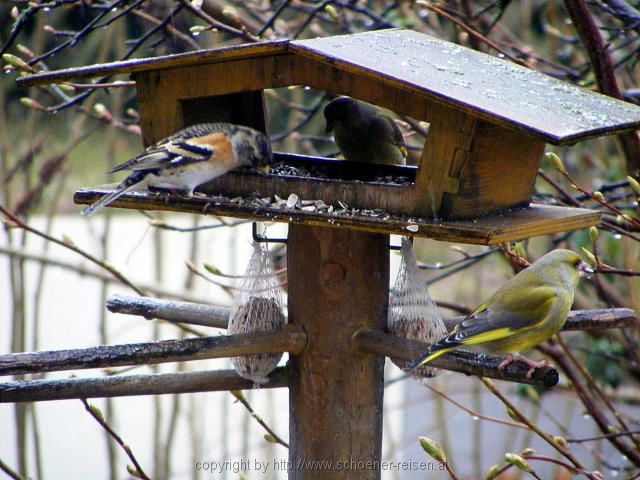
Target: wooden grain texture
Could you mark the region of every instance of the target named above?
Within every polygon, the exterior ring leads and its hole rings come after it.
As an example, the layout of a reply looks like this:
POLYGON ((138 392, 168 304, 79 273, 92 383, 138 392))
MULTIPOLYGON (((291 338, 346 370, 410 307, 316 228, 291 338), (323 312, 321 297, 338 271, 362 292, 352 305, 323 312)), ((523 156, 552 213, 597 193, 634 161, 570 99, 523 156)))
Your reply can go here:
MULTIPOLYGON (((429 131, 417 174, 415 186, 404 191, 400 197, 391 192, 381 195, 378 205, 366 195, 357 195, 358 200, 366 202, 365 208, 382 208, 394 213, 421 216, 435 215, 446 218, 469 218, 527 204, 530 200, 538 167, 541 162, 545 144, 541 139, 513 128, 481 121, 470 111, 441 104, 422 91, 413 91, 378 76, 366 77, 345 74, 340 65, 330 61, 324 63, 296 57, 280 57, 282 62, 290 61, 295 65, 286 71, 291 71, 292 82, 347 95, 429 123, 429 131)), ((353 203, 347 190, 344 194, 348 204, 353 203)))
MULTIPOLYGON (((217 92, 215 82, 226 80, 224 76, 203 76, 207 66, 216 65, 232 69, 237 62, 256 61, 276 65, 275 75, 235 78, 243 90, 256 90, 297 84, 289 82, 285 85, 281 81, 288 75, 286 62, 272 62, 277 57, 306 57, 312 64, 329 64, 334 72, 332 80, 349 86, 369 79, 389 90, 385 100, 401 90, 506 127, 517 129, 555 144, 567 144, 602 135, 637 129, 640 125, 640 108, 630 103, 614 99, 553 78, 510 62, 416 32, 405 30, 387 30, 290 42, 280 41, 231 46, 221 49, 99 65, 42 73, 17 79, 18 85, 24 87, 65 81, 69 79, 132 73, 182 76, 180 83, 209 89, 207 96, 217 92), (270 83, 261 86, 261 79, 268 79, 270 83)), ((373 102, 390 109, 384 102, 373 102)), ((303 77, 307 72, 298 70, 303 77)))
POLYGON ((227 328, 230 314, 230 309, 205 304, 137 296, 129 296, 116 294, 107 300, 106 307, 112 313, 141 316, 148 320, 159 319, 175 322, 225 329, 227 328))
MULTIPOLYGON (((111 312, 132 315, 138 315, 147 318, 155 318, 217 328, 226 328, 231 309, 203 304, 145 297, 119 295, 115 295, 107 301, 107 307, 111 312)), ((639 320, 634 310, 625 308, 615 308, 611 309, 581 310, 570 311, 562 331, 588 330, 593 331, 617 328, 636 328, 639 320)), ((451 330, 466 317, 462 316, 443 318, 446 328, 451 330)))
MULTIPOLYGON (((562 331, 599 331, 608 329, 627 328, 637 328, 639 326, 639 318, 634 310, 625 308, 614 308, 610 309, 580 310, 570 311, 565 323, 562 328, 562 331)), ((463 316, 458 316, 443 319, 446 327, 450 331, 467 317, 463 316)))
POLYGON ((543 141, 512 129, 478 120, 466 111, 442 105, 422 91, 416 92, 390 83, 389 78, 357 76, 342 70, 333 62, 319 62, 303 56, 279 53, 273 56, 242 58, 231 61, 185 66, 178 69, 145 71, 137 74, 144 143, 148 145, 188 125, 204 121, 228 121, 267 130, 262 89, 276 86, 305 85, 345 94, 389 108, 395 112, 431 122, 430 133, 413 185, 374 184, 362 178, 339 182, 332 178, 302 178, 282 176, 263 177, 239 174, 226 175, 200 188, 206 193, 233 197, 255 194, 262 196, 277 195, 283 198, 293 193, 304 199, 320 199, 329 204, 343 203, 355 209, 380 209, 395 215, 447 218, 471 218, 527 205, 531 198, 533 186, 544 148, 543 141))
POLYGON ((243 197, 249 195, 267 197, 275 195, 285 199, 294 193, 301 199, 321 199, 328 205, 337 205, 339 201, 349 206, 349 208, 381 210, 391 213, 401 214, 413 211, 411 199, 415 191, 414 185, 403 185, 387 183, 375 180, 375 173, 387 171, 404 177, 409 180, 415 175, 415 168, 395 166, 384 169, 366 164, 359 164, 360 173, 351 178, 348 167, 356 162, 317 159, 309 162, 305 162, 303 166, 315 171, 320 170, 329 174, 339 176, 343 173, 337 169, 344 171, 346 178, 325 178, 318 175, 312 177, 274 174, 267 176, 249 173, 225 175, 200 187, 201 192, 212 195, 222 192, 229 197, 243 197), (324 169, 325 165, 338 167, 324 169))
POLYGON ((630 103, 617 100, 559 80, 499 58, 485 54, 414 31, 395 29, 290 42, 290 49, 315 61, 328 63, 340 70, 363 77, 382 79, 395 88, 403 88, 429 96, 431 99, 478 116, 489 121, 520 130, 555 144, 563 144, 624 130, 632 130, 640 127, 640 108, 630 103))
MULTIPOLYGON (((514 207, 528 205, 533 194, 538 170, 542 160, 545 148, 545 142, 515 130, 503 128, 485 121, 478 121, 465 156, 459 162, 457 158, 450 162, 449 177, 458 179, 459 187, 456 192, 444 191, 439 216, 461 218, 481 215, 514 207)), ((460 148, 456 153, 462 153, 460 148)))
POLYGON ((293 84, 291 68, 293 68, 292 55, 280 52, 276 55, 259 57, 239 58, 229 61, 184 66, 180 68, 144 71, 135 74, 136 86, 140 102, 141 123, 145 145, 151 144, 191 124, 206 121, 229 121, 246 125, 266 131, 266 123, 261 91, 267 88, 287 87, 293 84))
POLYGON ((288 41, 284 40, 236 45, 211 50, 200 50, 192 52, 157 57, 136 59, 85 66, 45 72, 18 78, 15 82, 21 87, 27 87, 57 83, 74 79, 99 77, 178 68, 208 63, 223 62, 237 59, 270 56, 286 53, 288 49, 288 41))
MULTIPOLYGON (((506 369, 498 369, 505 357, 473 353, 463 349, 445 354, 429 363, 434 367, 441 368, 445 370, 513 382, 548 387, 552 387, 556 385, 559 379, 558 371, 552 367, 548 367, 537 369, 530 379, 526 377, 528 366, 520 362, 511 364, 506 369)), ((415 340, 398 337, 388 333, 363 329, 354 336, 354 344, 363 351, 369 352, 400 360, 409 361, 414 360, 427 350, 428 344, 415 340)))
MULTIPOLYGON (((186 197, 178 195, 140 192, 122 195, 111 207, 144 210, 156 210, 233 217, 237 218, 364 231, 368 232, 423 237, 441 241, 483 245, 493 245, 543 235, 588 228, 599 224, 602 215, 591 210, 533 204, 529 208, 516 209, 468 220, 453 220, 443 221, 436 219, 400 216, 374 217, 359 213, 353 214, 349 213, 341 214, 272 207, 264 205, 233 203, 228 198, 214 197, 186 197)), ((111 191, 111 188, 97 188, 77 191, 73 200, 79 204, 89 204, 111 191)))
POLYGON ((563 327, 562 331, 589 330, 597 330, 617 328, 633 328, 637 329, 640 325, 640 319, 637 312, 631 309, 623 308, 613 308, 611 309, 581 310, 571 311, 563 327))
POLYGON ((0 375, 16 375, 68 370, 112 367, 220 358, 227 358, 258 353, 300 352, 306 341, 305 334, 294 326, 285 326, 281 331, 275 332, 246 334, 150 342, 131 344, 101 346, 77 349, 37 352, 17 353, 0 355, 0 375))
MULTIPOLYGON (((109 377, 53 380, 36 380, 0 382, 0 403, 9 403, 109 397, 171 394, 239 390, 255 388, 255 383, 241 377, 232 370, 220 370, 218 371, 188 372, 162 374, 110 376, 109 377)), ((260 386, 261 389, 286 387, 288 383, 286 368, 278 368, 269 375, 269 382, 260 386)))
POLYGON ((185 127, 180 99, 166 88, 164 83, 157 80, 159 76, 149 72, 134 75, 139 104, 140 123, 144 148, 149 146, 185 127))
MULTIPOLYGON (((429 119, 429 132, 421 158, 412 200, 411 212, 417 215, 421 212, 436 216, 441 212, 443 201, 447 195, 456 196, 460 188, 460 169, 468 159, 475 128, 476 119, 460 111, 435 107, 426 108, 428 114, 424 117, 429 119)), ((482 203, 483 198, 478 198, 478 204, 482 203)))
MULTIPOLYGON (((288 196, 292 192, 302 198, 322 199, 327 203, 343 202, 356 209, 381 209, 396 215, 448 218, 471 218, 527 205, 531 198, 536 174, 544 148, 539 132, 496 114, 504 105, 486 91, 472 91, 467 103, 444 102, 437 90, 447 88, 459 95, 456 82, 462 74, 447 67, 417 83, 398 79, 400 74, 411 75, 391 61, 372 70, 370 53, 353 51, 364 40, 370 40, 382 59, 392 50, 411 65, 420 54, 426 69, 430 64, 429 55, 458 55, 471 65, 477 65, 479 54, 414 32, 395 31, 298 42, 293 42, 288 50, 280 43, 270 46, 224 50, 218 55, 204 55, 205 61, 195 61, 192 57, 147 63, 136 70, 135 77, 139 99, 144 145, 149 145, 189 125, 206 121, 222 121, 247 125, 264 131, 268 130, 263 97, 263 89, 302 85, 348 95, 430 123, 430 131, 414 185, 404 187, 356 182, 349 183, 317 179, 270 178, 268 183, 249 176, 234 177, 226 176, 203 188, 206 193, 221 192, 230 197, 252 194, 288 196), (474 104, 477 95, 482 100, 489 96, 494 109, 489 116, 474 104), (405 49, 408 44, 422 48, 418 54, 405 49), (388 68, 399 70, 394 75, 387 73, 388 68)), ((576 115, 585 113, 576 106, 588 108, 580 103, 575 105, 576 115)), ((517 103, 509 106, 519 108, 517 103)))
MULTIPOLYGON (((386 324, 388 298, 389 266, 388 236, 341 230, 292 225, 289 231, 288 251, 289 321, 305 330, 308 340, 307 347, 298 355, 292 355, 290 362, 290 442, 289 459, 294 465, 317 460, 336 462, 376 462, 381 458, 382 430, 383 376, 384 358, 372 355, 357 354, 351 345, 351 337, 359 328, 383 329, 386 324)), ((316 470, 304 468, 289 470, 289 479, 380 479, 380 466, 378 462, 377 467, 342 470, 316 470)))

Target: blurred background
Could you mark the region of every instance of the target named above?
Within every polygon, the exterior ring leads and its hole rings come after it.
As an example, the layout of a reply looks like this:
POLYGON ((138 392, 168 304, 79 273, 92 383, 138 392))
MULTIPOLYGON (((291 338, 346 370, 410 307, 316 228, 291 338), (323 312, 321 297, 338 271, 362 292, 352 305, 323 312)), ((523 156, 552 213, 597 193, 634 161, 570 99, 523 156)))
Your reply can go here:
MULTIPOLYGON (((636 103, 640 97, 640 1, 428 1, 182 0, 13 0, 0 3, 0 47, 4 56, 4 74, 0 89, 0 205, 33 229, 28 231, 6 217, 0 232, 0 353, 75 348, 181 337, 183 332, 171 325, 106 312, 104 301, 115 293, 134 293, 104 269, 111 265, 150 295, 228 306, 251 253, 251 224, 214 218, 108 209, 92 219, 81 217, 71 198, 78 188, 121 180, 104 173, 142 149, 136 92, 128 77, 112 77, 95 84, 75 83, 24 90, 14 84, 18 75, 125 59, 163 55, 276 38, 308 38, 396 27, 412 29, 498 56, 519 61, 548 75, 636 103), (575 24, 592 25, 603 50, 575 24), (205 262, 225 274, 214 276, 205 270, 205 262)), ((596 260, 632 273, 640 270, 639 191, 626 176, 640 176, 640 152, 637 139, 609 137, 555 149, 570 177, 545 162, 538 177, 536 202, 596 209, 606 215, 599 229, 538 238, 501 249, 416 240, 415 249, 431 294, 444 316, 458 315, 474 308, 514 274, 513 256, 534 260, 552 248, 586 249, 596 260)), ((386 469, 383 479, 451 478, 418 444, 419 435, 438 441, 459 478, 482 479, 493 464, 505 466, 504 455, 532 448, 547 460, 529 460, 540 478, 572 478, 557 452, 530 430, 515 426, 503 404, 475 378, 447 372, 424 384, 409 378, 387 361, 386 374, 383 461, 432 462, 433 472, 419 469, 386 469)), ((133 451, 148 475, 153 479, 287 478, 276 462, 287 457, 287 448, 264 437, 265 431, 235 397, 225 392, 91 400, 133 451), (230 462, 215 472, 197 469, 197 462, 230 462), (267 462, 267 471, 257 471, 255 461, 267 462)), ((586 387, 581 396, 563 374, 560 385, 551 391, 503 383, 498 386, 528 419, 550 434, 564 438, 586 469, 601 471, 605 478, 638 478, 638 439, 629 433, 640 431, 638 329, 562 334, 583 371, 578 372, 586 387), (594 413, 611 422, 605 433, 594 420, 594 413)), ((0 458, 3 474, 26 478, 128 479, 127 458, 77 400, 31 404, 0 404, 0 458)), ((329 95, 303 87, 266 91, 268 127, 275 151, 335 157, 338 148, 324 132, 323 108, 329 95)), ((581 283, 574 308, 640 307, 640 281, 634 275, 597 275, 581 283)), ((288 436, 288 395, 285 389, 255 389, 244 394, 256 413, 284 439, 288 436)), ((232 368, 226 359, 103 371, 104 375, 232 368)), ((397 120, 412 151, 420 152, 427 125, 401 117, 397 120)), ((266 225, 269 237, 286 236, 286 225, 266 225)), ((511 466, 499 478, 518 478, 531 475, 511 466)), ((401 259, 392 253, 392 285, 401 259)), ((96 371, 78 371, 77 376, 96 376, 96 371)), ((47 374, 45 378, 66 378, 63 374, 47 374)))

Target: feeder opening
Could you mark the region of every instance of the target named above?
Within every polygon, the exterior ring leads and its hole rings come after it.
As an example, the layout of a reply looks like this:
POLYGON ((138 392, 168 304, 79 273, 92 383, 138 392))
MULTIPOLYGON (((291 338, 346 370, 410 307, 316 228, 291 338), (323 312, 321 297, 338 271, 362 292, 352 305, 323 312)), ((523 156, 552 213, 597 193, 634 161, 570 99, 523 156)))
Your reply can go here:
MULTIPOLYGON (((423 134, 427 129, 426 124, 413 119, 403 118, 390 111, 364 102, 360 103, 368 112, 374 107, 386 121, 393 122, 404 140, 407 156, 405 165, 391 161, 387 163, 362 161, 345 160, 345 156, 336 143, 333 132, 327 132, 327 121, 324 114, 325 107, 338 96, 327 92, 306 87, 290 87, 180 100, 185 125, 206 122, 226 122, 240 124, 267 132, 270 136, 274 152, 273 176, 342 181, 355 181, 402 186, 411 186, 415 184, 417 166, 425 143, 424 136, 410 126, 415 125, 423 134), (270 123, 268 119, 283 119, 276 123, 270 123)), ((362 140, 364 147, 371 149, 369 144, 379 139, 362 140)))

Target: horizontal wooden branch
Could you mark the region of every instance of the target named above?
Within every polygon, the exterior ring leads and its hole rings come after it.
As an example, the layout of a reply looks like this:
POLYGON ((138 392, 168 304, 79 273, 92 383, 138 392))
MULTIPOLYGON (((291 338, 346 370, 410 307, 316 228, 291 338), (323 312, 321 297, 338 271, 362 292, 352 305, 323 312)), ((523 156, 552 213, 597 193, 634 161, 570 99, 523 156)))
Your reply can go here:
MULTIPOLYGON (((634 327, 638 325, 638 318, 633 310, 625 308, 614 308, 610 309, 588 310, 579 310, 571 311, 563 327, 562 331, 593 330, 600 330, 618 328, 634 327)), ((466 317, 458 316, 445 319, 443 320, 448 330, 451 330, 466 317)))
MULTIPOLYGON (((171 321, 220 328, 225 328, 229 317, 229 309, 202 304, 186 302, 162 300, 153 298, 121 295, 116 295, 107 301, 107 307, 111 312, 142 316, 146 318, 156 318, 171 321)), ((580 330, 598 330, 638 326, 638 319, 634 310, 623 308, 615 308, 613 309, 587 310, 571 311, 564 326, 563 330, 567 331, 580 330)), ((464 319, 464 315, 444 319, 446 327, 451 330, 464 319)))
MULTIPOLYGON (((297 355, 304 347, 307 336, 293 325, 288 325, 282 332, 274 333, 211 337, 198 339, 174 340, 127 345, 105 346, 59 351, 0 355, 0 375, 15 375, 77 369, 98 368, 228 357, 259 353, 274 353, 288 351, 297 355)), ((138 315, 220 328, 225 327, 228 309, 195 303, 159 300, 150 298, 118 296, 109 301, 109 310, 138 315)), ((631 327, 638 324, 635 312, 629 309, 605 309, 571 312, 563 330, 597 330, 611 328, 631 327)), ((538 383, 548 381, 535 376, 531 382, 526 382, 518 365, 514 364, 502 372, 494 371, 500 361, 489 361, 492 357, 483 357, 482 364, 478 365, 478 358, 472 354, 456 353, 433 362, 436 367, 467 373, 474 373, 486 367, 484 376, 528 383, 538 383)), ((396 353, 392 356, 410 361, 425 350, 425 345, 419 342, 413 345, 413 352, 409 356, 408 344, 402 343, 411 341, 393 338, 382 341, 382 350, 375 352, 388 356, 387 347, 402 351, 406 358, 396 353)), ((463 317, 458 317, 444 321, 449 329, 453 328, 463 317)))
MULTIPOLYGON (((44 401, 87 398, 167 394, 236 390, 253 388, 255 383, 241 377, 232 370, 190 372, 163 374, 114 376, 95 378, 51 380, 16 381, 0 383, 0 403, 44 401)), ((286 367, 280 367, 269 375, 269 382, 259 388, 276 388, 288 386, 288 376, 286 367)))
MULTIPOLYGON (((496 356, 480 354, 461 350, 443 355, 429 363, 438 368, 473 375, 513 382, 549 387, 555 386, 559 379, 559 373, 555 368, 551 367, 540 368, 535 371, 531 378, 526 377, 528 368, 519 362, 515 362, 501 370, 497 368, 504 358, 496 356)), ((379 331, 361 330, 354 335, 353 340, 356 347, 362 351, 409 361, 416 358, 425 351, 428 346, 426 343, 399 337, 379 331)))
POLYGON ((187 302, 158 299, 146 297, 118 295, 114 295, 105 303, 109 312, 142 316, 149 320, 155 318, 175 322, 219 328, 227 328, 230 312, 228 308, 217 307, 209 305, 187 302))
POLYGON ((275 353, 288 352, 296 354, 303 350, 307 336, 295 325, 286 325, 281 331, 277 332, 183 339, 120 345, 94 347, 79 349, 0 355, 0 375, 15 375, 67 370, 124 366, 231 357, 262 353, 275 353))
POLYGON ((634 310, 626 308, 613 308, 611 309, 589 310, 578 310, 570 312, 569 316, 563 328, 563 331, 590 330, 598 330, 618 328, 630 328, 638 326, 638 317, 634 310))

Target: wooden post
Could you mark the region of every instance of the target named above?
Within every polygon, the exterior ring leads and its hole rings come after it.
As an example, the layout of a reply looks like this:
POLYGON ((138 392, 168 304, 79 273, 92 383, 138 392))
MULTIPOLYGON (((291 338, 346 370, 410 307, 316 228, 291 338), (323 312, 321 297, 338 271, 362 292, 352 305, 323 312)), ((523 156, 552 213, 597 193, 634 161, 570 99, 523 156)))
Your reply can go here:
POLYGON ((289 479, 379 479, 382 437, 383 377, 384 357, 359 353, 352 343, 353 334, 360 328, 381 329, 386 323, 388 299, 389 267, 388 235, 357 232, 352 230, 310 227, 292 224, 289 228, 288 263, 289 320, 303 328, 308 336, 307 349, 290 359, 290 426, 289 479))

